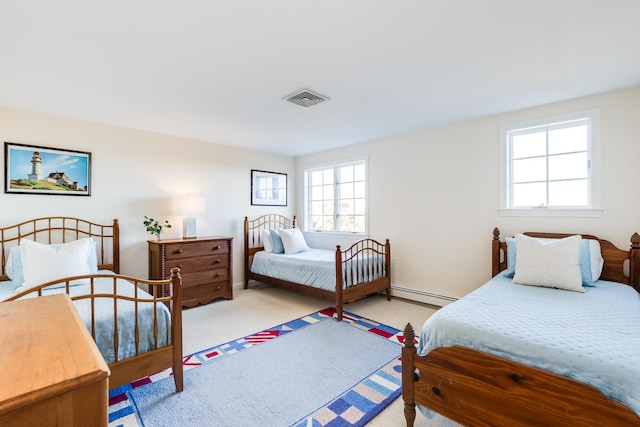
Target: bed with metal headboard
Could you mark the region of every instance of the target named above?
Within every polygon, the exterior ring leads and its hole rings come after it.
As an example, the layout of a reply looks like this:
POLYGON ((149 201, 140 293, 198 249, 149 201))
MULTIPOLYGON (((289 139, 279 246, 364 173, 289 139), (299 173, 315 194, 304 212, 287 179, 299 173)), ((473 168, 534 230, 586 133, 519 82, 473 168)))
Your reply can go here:
POLYGON ((177 392, 183 390, 182 345, 181 278, 178 269, 174 269, 166 280, 153 281, 120 275, 119 223, 117 219, 111 224, 98 224, 82 219, 67 217, 43 217, 0 228, 0 294, 4 302, 58 293, 68 293, 110 369, 109 387, 112 389, 168 368, 172 368, 177 392), (170 285, 170 296, 156 297, 156 287, 170 285))
POLYGON ((390 267, 390 244, 388 239, 383 243, 370 239, 361 239, 344 250, 338 245, 334 251, 306 248, 302 251, 293 254, 268 252, 265 248, 268 244, 265 232, 288 232, 296 228, 295 216, 291 219, 278 214, 267 214, 251 220, 245 217, 244 224, 244 246, 245 290, 250 280, 254 280, 334 302, 338 320, 342 320, 344 304, 375 293, 385 291, 388 300, 391 296, 390 267))

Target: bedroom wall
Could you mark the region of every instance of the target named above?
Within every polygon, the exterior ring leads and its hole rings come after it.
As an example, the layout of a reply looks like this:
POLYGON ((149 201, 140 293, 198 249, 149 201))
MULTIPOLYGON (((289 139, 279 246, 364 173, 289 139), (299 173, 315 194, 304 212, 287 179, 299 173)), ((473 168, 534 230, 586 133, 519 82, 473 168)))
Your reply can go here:
POLYGON ((631 233, 640 231, 640 199, 637 195, 637 187, 640 182, 640 119, 640 86, 626 89, 453 124, 373 141, 345 148, 296 158, 298 182, 298 214, 303 213, 302 172, 305 166, 367 154, 369 161, 369 229, 371 237, 378 239, 390 238, 392 246, 392 281, 395 295, 438 304, 447 303, 434 295, 460 298, 490 279, 490 246, 493 227, 499 227, 503 236, 527 230, 588 233, 610 240, 619 247, 628 249, 631 233), (504 124, 600 107, 602 120, 602 200, 604 211, 600 218, 556 218, 504 217, 499 215, 499 126, 504 124))
MULTIPOLYGON (((99 223, 109 223, 115 218, 119 219, 121 227, 121 271, 125 274, 147 278, 147 240, 152 237, 144 230, 142 223, 144 215, 169 220, 173 226, 163 237, 182 237, 182 216, 176 215, 173 201, 175 196, 190 194, 204 196, 206 213, 196 219, 198 236, 221 235, 234 236, 234 281, 237 285, 243 281, 242 248, 243 216, 256 216, 273 211, 286 215, 293 215, 293 202, 288 207, 268 208, 250 205, 250 169, 259 169, 280 172, 289 174, 289 201, 294 195, 293 190, 295 163, 292 157, 274 155, 222 145, 100 124, 68 119, 8 108, 0 108, 0 140, 10 142, 92 152, 92 197, 10 194, 0 193, 0 228, 40 216, 71 216, 83 218, 99 223)), ((4 147, 0 153, 4 165, 4 147)))

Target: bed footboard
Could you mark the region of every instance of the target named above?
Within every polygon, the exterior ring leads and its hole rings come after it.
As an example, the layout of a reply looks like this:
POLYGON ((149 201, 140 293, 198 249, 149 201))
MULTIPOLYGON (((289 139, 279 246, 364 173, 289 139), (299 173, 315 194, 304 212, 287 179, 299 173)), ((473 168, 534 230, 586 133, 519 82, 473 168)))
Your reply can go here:
POLYGON ((515 362, 460 346, 438 348, 423 356, 416 355, 413 326, 407 324, 404 334, 404 346, 402 352, 402 392, 405 405, 405 417, 407 426, 413 426, 416 403, 464 425, 485 426, 495 425, 526 426, 624 425, 640 426, 640 418, 627 407, 606 397, 597 389, 574 380, 515 362))
POLYGON ((391 299, 390 264, 390 244, 387 238, 384 244, 372 239, 363 239, 356 242, 347 249, 341 250, 340 244, 336 248, 336 309, 338 313, 338 319, 342 321, 343 303, 352 301, 380 291, 386 291, 387 301, 391 299))
POLYGON ((70 277, 46 283, 17 294, 5 301, 10 301, 25 298, 32 298, 53 293, 67 293, 78 309, 92 337, 108 363, 111 371, 108 388, 112 389, 171 367, 177 392, 183 390, 181 277, 178 268, 172 268, 170 279, 154 281, 113 274, 101 274, 70 277), (156 287, 170 285, 170 296, 157 297, 156 287), (140 285, 148 287, 149 293, 142 291, 140 285))

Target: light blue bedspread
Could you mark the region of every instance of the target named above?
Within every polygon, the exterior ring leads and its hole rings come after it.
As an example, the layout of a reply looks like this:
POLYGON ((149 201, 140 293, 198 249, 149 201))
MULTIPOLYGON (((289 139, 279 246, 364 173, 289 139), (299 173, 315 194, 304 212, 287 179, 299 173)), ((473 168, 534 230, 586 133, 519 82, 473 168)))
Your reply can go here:
POLYGON ((460 300, 439 310, 425 322, 419 340, 418 353, 423 355, 435 348, 460 345, 549 371, 594 386, 608 397, 622 403, 640 415, 640 295, 631 286, 598 280, 595 287, 585 288, 585 293, 513 284, 508 278, 498 275, 481 287, 460 300))
MULTIPOLYGON (((110 364, 116 360, 113 342, 114 330, 114 304, 112 298, 95 298, 95 341, 106 362, 110 364)), ((117 299, 118 325, 118 361, 136 355, 135 340, 135 303, 128 301, 117 299)), ((154 333, 154 303, 138 303, 139 332, 139 354, 156 348, 154 333)), ((158 347, 164 346, 170 343, 170 327, 171 319, 169 310, 163 303, 157 303, 155 309, 157 313, 158 347)), ((88 329, 91 333, 91 299, 75 300, 75 306, 88 329)), ((114 290, 113 279, 103 278, 95 281, 95 293, 112 294, 114 290)), ((134 297, 134 284, 125 280, 117 279, 117 295, 134 297)), ((86 284, 70 286, 69 292, 70 296, 87 295, 90 291, 90 285, 86 284)), ((43 291, 43 295, 66 292, 64 288, 57 288, 43 291)), ((138 298, 152 298, 149 294, 138 288, 138 298)))
POLYGON ((306 251, 288 255, 282 254, 268 253, 264 251, 260 251, 255 254, 253 260, 250 270, 254 273, 302 284, 335 292, 335 251, 323 249, 314 249, 310 251, 306 251))
MULTIPOLYGON (((259 251, 254 256, 250 271, 254 273, 302 284, 331 291, 336 291, 336 252, 332 250, 320 249, 311 249, 313 250, 291 254, 278 254, 259 251)), ((342 287, 374 280, 380 278, 385 274, 384 267, 384 258, 380 255, 365 252, 361 252, 351 260, 343 261, 343 280, 342 287)))

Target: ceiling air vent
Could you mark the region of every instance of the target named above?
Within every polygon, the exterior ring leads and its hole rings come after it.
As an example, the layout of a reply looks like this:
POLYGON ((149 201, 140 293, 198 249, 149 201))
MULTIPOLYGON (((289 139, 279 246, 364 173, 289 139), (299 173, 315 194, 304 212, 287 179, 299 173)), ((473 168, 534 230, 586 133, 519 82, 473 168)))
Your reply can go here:
POLYGON ((323 96, 306 89, 301 90, 296 92, 283 98, 285 100, 304 107, 307 108, 325 101, 331 99, 323 96))

